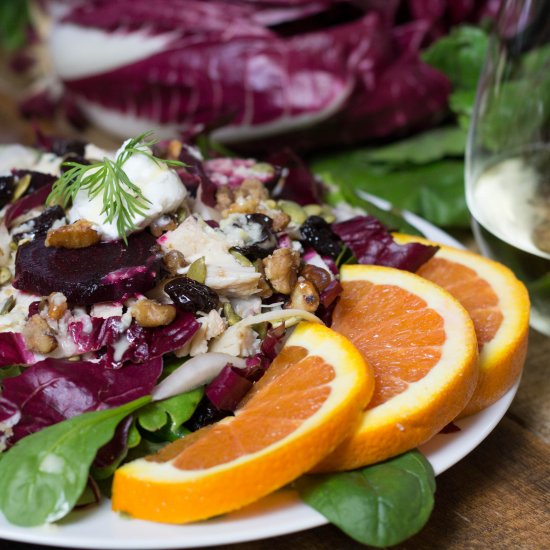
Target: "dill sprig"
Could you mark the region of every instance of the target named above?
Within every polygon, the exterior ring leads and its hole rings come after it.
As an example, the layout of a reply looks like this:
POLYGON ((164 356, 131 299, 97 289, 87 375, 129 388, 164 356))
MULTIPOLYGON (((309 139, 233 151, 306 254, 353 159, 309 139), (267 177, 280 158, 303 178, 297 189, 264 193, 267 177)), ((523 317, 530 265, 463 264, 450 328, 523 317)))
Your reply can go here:
POLYGON ((87 190, 91 200, 102 194, 103 208, 101 212, 107 223, 116 222, 118 235, 127 243, 127 234, 136 229, 133 219, 134 215, 144 215, 150 202, 143 194, 140 188, 131 181, 123 168, 126 161, 134 154, 144 155, 158 165, 162 163, 174 167, 186 166, 181 161, 167 160, 156 157, 144 148, 151 148, 156 142, 150 138, 152 132, 146 132, 130 140, 114 161, 106 157, 101 161, 86 165, 72 161, 63 162, 63 166, 68 168, 54 184, 51 192, 46 200, 46 204, 59 204, 65 208, 73 201, 80 190, 87 190))

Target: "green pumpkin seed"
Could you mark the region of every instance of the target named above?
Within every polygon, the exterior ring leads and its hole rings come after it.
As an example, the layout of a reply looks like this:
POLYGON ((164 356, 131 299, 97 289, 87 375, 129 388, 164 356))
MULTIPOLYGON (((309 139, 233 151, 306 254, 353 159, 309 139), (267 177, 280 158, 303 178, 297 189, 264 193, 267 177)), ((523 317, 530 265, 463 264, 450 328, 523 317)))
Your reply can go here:
POLYGON ((16 301, 14 296, 10 296, 5 300, 0 308, 0 315, 4 315, 10 312, 14 307, 16 303, 16 301))
POLYGON ((9 268, 5 267, 1 267, 0 270, 0 285, 3 285, 9 282, 12 278, 12 274, 9 268))
POLYGON ((15 186, 13 195, 11 201, 13 203, 24 195, 28 188, 31 182, 31 175, 27 174, 18 180, 15 186))
POLYGON ((191 264, 187 273, 187 277, 188 277, 200 283, 204 284, 206 279, 207 272, 206 268, 205 257, 201 257, 196 260, 191 264))
POLYGON ((278 203, 279 208, 291 218, 291 221, 298 225, 302 225, 304 223, 308 216, 304 209, 298 204, 296 202, 284 200, 280 200, 278 203))
POLYGON ((249 260, 244 255, 233 249, 229 249, 231 250, 229 251, 234 258, 238 261, 241 266, 246 267, 253 267, 254 264, 249 260))
POLYGON ((321 215, 323 210, 321 206, 317 204, 308 204, 303 207, 304 211, 306 212, 308 216, 319 216, 321 215))
POLYGON ((238 314, 236 314, 231 304, 232 303, 226 302, 228 303, 224 303, 223 308, 224 313, 229 325, 230 326, 234 325, 242 319, 238 314))

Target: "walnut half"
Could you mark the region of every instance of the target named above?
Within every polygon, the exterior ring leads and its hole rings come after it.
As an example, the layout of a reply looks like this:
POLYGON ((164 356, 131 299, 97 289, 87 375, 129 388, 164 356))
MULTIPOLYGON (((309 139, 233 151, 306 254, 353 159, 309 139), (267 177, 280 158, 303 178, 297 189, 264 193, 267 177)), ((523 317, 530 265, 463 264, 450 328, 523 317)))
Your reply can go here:
POLYGON ((176 310, 175 306, 168 304, 161 304, 153 300, 145 299, 141 299, 133 305, 131 309, 131 315, 135 318, 137 323, 142 327, 151 328, 168 325, 175 319, 176 314, 176 310))
POLYGON ((36 314, 28 320, 22 331, 23 338, 28 349, 31 351, 43 354, 49 353, 57 348, 57 341, 53 333, 45 319, 36 314))
POLYGON ((281 248, 275 250, 271 255, 263 259, 263 263, 265 271, 265 276, 275 291, 284 294, 290 294, 297 280, 298 269, 300 265, 300 256, 298 252, 287 248, 281 248))
POLYGON ((70 225, 65 225, 48 231, 45 243, 46 247, 59 247, 75 249, 88 247, 99 242, 101 238, 100 234, 95 230, 90 222, 86 220, 80 220, 70 225))

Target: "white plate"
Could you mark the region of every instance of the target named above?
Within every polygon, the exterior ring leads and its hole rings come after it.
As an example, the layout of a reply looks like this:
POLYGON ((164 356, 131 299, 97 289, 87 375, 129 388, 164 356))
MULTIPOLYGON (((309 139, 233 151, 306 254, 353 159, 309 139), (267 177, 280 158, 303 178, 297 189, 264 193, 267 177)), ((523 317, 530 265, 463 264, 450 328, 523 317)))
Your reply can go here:
MULTIPOLYGON (((75 512, 57 524, 35 528, 22 528, 10 524, 0 515, 0 538, 24 542, 55 546, 97 549, 158 549, 187 548, 216 545, 256 540, 295 532, 326 524, 325 518, 302 503, 293 491, 282 490, 238 511, 216 519, 183 526, 166 525, 124 518, 112 512, 107 501, 100 506, 86 511, 75 512)), ((510 406, 519 385, 519 381, 499 401, 476 415, 456 422, 461 431, 445 434, 439 434, 420 448, 431 463, 437 475, 450 468, 475 448, 494 428, 510 406)), ((462 246, 447 234, 417 216, 407 213, 406 218, 432 240, 455 246, 462 246)), ((388 203, 378 202, 383 206, 388 203)))

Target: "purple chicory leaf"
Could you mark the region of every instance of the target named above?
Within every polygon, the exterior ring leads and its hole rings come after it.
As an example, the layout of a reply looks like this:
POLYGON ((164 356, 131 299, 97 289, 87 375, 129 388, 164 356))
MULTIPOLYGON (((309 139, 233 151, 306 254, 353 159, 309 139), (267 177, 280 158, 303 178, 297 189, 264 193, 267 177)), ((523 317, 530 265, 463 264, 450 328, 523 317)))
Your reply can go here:
POLYGON ((386 228, 381 222, 372 216, 358 216, 349 220, 331 225, 332 229, 352 251, 358 263, 363 264, 371 264, 392 267, 414 272, 437 252, 438 247, 426 245, 419 243, 410 243, 402 245, 396 243, 386 228))
POLYGON ((49 358, 34 364, 18 376, 4 380, 2 397, 20 409, 21 417, 19 421, 13 428, 13 434, 9 439, 10 445, 32 433, 82 413, 116 407, 143 396, 150 394, 162 370, 162 359, 158 357, 141 364, 128 364, 117 370, 106 368, 99 363, 80 361, 75 362, 49 358))
POLYGON ((278 192, 276 198, 279 199, 291 200, 301 205, 322 203, 322 186, 305 164, 294 152, 289 149, 284 149, 272 154, 268 157, 268 161, 272 164, 283 168, 282 176, 284 181, 281 191, 278 192))
POLYGON ((257 382, 263 375, 269 366, 271 361, 267 356, 262 353, 259 353, 255 355, 246 359, 246 366, 241 370, 244 376, 249 380, 253 382, 257 382))
POLYGON ((144 328, 133 321, 129 327, 125 327, 118 316, 105 319, 95 318, 88 318, 84 320, 77 319, 69 323, 68 332, 77 347, 78 353, 105 351, 101 356, 101 363, 106 367, 118 368, 126 362, 141 363, 174 351, 184 346, 200 327, 193 314, 185 312, 179 312, 175 320, 169 325, 157 328, 144 328))
POLYGON ((228 363, 220 373, 205 389, 205 395, 217 409, 234 412, 239 403, 246 394, 251 388, 253 383, 244 376, 240 369, 228 363))
POLYGON ((261 353, 271 362, 276 357, 282 346, 280 345, 286 330, 284 323, 279 326, 275 328, 269 328, 266 335, 262 341, 260 348, 261 353))
POLYGON ((4 220, 6 227, 10 228, 15 219, 25 214, 34 208, 43 206, 47 198, 51 191, 54 182, 42 186, 29 194, 23 196, 7 207, 4 220))
POLYGON ((31 364, 36 360, 34 354, 27 350, 22 334, 10 332, 0 332, 0 367, 11 365, 19 365, 31 364))
POLYGON ((122 458, 126 457, 128 442, 128 438, 133 421, 133 416, 131 415, 126 418, 118 425, 112 438, 109 442, 99 449, 93 464, 93 468, 106 469, 110 467, 114 464, 118 464, 122 458))

